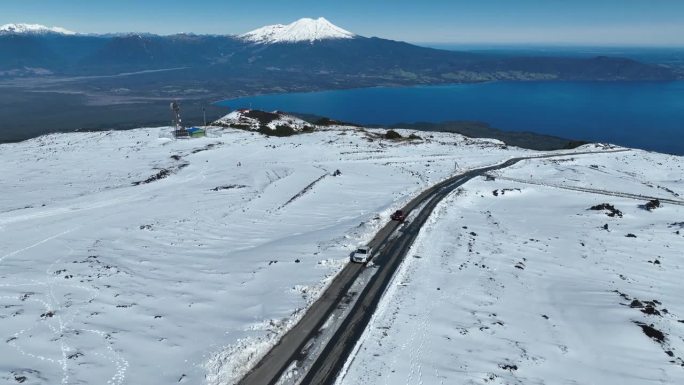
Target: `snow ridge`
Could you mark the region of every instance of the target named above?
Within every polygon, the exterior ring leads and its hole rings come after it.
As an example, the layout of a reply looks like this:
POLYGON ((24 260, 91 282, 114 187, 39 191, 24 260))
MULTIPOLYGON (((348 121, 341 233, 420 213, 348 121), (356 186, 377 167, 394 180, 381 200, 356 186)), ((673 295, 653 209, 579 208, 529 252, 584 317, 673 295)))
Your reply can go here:
POLYGON ((288 25, 279 24, 267 26, 249 32, 240 36, 242 39, 256 43, 262 44, 308 42, 312 43, 316 41, 340 39, 350 39, 358 36, 353 33, 336 26, 323 17, 317 19, 303 18, 288 25))
POLYGON ((43 25, 37 24, 14 23, 12 24, 7 24, 0 26, 0 34, 50 34, 75 35, 76 33, 61 27, 48 27, 43 25))
POLYGON ((242 109, 230 113, 215 122, 214 125, 229 127, 235 127, 257 131, 261 129, 266 129, 274 131, 279 127, 287 127, 291 129, 295 132, 300 132, 309 129, 314 129, 313 125, 301 119, 278 111, 271 112, 267 112, 256 110, 242 109))

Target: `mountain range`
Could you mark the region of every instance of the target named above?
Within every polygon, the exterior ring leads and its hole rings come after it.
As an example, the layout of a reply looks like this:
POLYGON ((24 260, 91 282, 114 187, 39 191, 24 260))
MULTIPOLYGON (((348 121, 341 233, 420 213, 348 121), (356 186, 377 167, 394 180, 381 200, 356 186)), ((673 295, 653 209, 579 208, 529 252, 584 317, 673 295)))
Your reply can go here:
POLYGON ((219 81, 229 78, 255 78, 288 86, 287 82, 279 82, 279 78, 292 75, 313 78, 323 75, 329 84, 325 87, 407 84, 427 84, 500 80, 669 80, 678 77, 671 69, 663 66, 642 63, 626 58, 598 56, 591 58, 545 57, 519 57, 507 55, 449 51, 422 47, 402 42, 373 37, 363 37, 336 26, 323 18, 298 20, 291 24, 267 26, 241 35, 205 35, 183 34, 164 36, 148 34, 90 35, 74 33, 62 28, 23 24, 0 26, 0 76, 13 77, 41 74, 77 76, 90 75, 105 75, 167 69, 189 69, 181 78, 196 81, 212 79, 219 81))
POLYGON ((508 52, 474 52, 441 50, 375 37, 365 37, 336 26, 322 17, 263 27, 240 35, 209 35, 179 34, 166 36, 136 33, 112 34, 82 34, 58 27, 48 27, 35 24, 9 24, 0 27, 0 142, 20 140, 55 131, 121 129, 169 124, 169 100, 181 100, 184 120, 198 123, 225 115, 225 107, 214 105, 216 101, 238 97, 272 93, 303 92, 365 87, 427 85, 492 81, 575 80, 604 81, 667 81, 681 78, 684 73, 675 66, 635 60, 614 55, 577 57, 508 52))

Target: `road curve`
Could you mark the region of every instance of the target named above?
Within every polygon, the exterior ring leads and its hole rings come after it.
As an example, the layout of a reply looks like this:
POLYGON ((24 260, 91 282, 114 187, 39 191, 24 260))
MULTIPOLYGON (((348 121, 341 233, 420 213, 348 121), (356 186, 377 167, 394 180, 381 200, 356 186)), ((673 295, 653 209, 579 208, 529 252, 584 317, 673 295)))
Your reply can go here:
MULTIPOLYGON (((369 322, 383 294, 421 229, 439 202, 457 188, 473 178, 492 171, 508 167, 523 160, 622 151, 626 150, 601 151, 565 153, 513 158, 496 165, 471 170, 447 179, 427 189, 402 208, 406 214, 425 204, 412 221, 399 229, 400 236, 389 238, 401 226, 395 221, 390 221, 376 235, 369 244, 376 250, 374 264, 378 266, 378 271, 369 281, 350 311, 316 359, 301 383, 307 385, 332 384, 369 322)), ((309 309, 300 321, 289 331, 283 337, 239 383, 241 385, 274 385, 293 362, 301 360, 310 340, 315 337, 333 312, 346 296, 350 288, 365 266, 361 264, 348 263, 319 298, 309 309)))

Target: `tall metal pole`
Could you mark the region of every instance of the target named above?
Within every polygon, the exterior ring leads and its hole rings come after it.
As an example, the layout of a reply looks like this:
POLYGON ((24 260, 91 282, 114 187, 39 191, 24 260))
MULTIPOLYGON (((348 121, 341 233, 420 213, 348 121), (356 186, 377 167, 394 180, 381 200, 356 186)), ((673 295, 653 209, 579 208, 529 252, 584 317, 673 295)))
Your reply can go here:
POLYGON ((170 103, 170 107, 172 115, 172 122, 174 126, 174 137, 177 137, 178 135, 179 128, 177 127, 179 126, 178 121, 178 106, 176 101, 174 101, 170 103))
POLYGON ((174 100, 170 105, 174 118, 174 125, 175 123, 174 131, 174 135, 177 137, 181 136, 185 136, 186 132, 182 126, 182 121, 180 113, 180 106, 178 102, 174 100))

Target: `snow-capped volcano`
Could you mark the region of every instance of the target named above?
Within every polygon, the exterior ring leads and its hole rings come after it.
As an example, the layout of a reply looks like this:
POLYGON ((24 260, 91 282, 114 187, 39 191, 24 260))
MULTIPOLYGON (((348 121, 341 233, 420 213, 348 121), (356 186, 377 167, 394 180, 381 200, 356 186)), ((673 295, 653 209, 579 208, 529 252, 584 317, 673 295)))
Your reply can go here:
POLYGON ((37 24, 29 24, 19 23, 17 24, 7 24, 0 26, 0 34, 46 34, 50 33, 68 35, 73 35, 77 33, 60 27, 48 27, 43 25, 37 24))
POLYGON ((356 35, 333 24, 323 17, 317 19, 303 18, 287 25, 278 24, 263 27, 239 36, 248 41, 265 44, 274 43, 314 42, 319 40, 342 39, 347 39, 354 38, 356 35))

